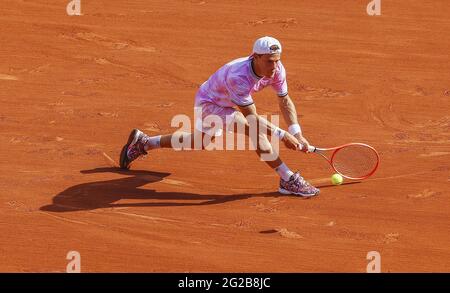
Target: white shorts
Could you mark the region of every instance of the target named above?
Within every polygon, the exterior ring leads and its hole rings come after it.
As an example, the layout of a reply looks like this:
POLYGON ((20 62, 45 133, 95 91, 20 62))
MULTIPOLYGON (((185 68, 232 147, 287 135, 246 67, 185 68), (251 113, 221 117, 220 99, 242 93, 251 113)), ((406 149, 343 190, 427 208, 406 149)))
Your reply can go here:
POLYGON ((219 106, 211 102, 205 101, 197 102, 196 100, 195 106, 196 116, 195 128, 199 131, 211 136, 220 136, 223 134, 223 130, 231 131, 233 130, 228 128, 234 123, 235 115, 238 111, 234 108, 230 107, 225 107, 219 106))

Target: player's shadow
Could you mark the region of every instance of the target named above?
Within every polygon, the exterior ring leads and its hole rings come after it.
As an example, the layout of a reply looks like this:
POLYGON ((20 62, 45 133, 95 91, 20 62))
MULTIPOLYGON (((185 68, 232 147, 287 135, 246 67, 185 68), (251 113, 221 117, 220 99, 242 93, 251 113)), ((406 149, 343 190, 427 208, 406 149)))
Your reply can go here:
POLYGON ((82 170, 81 173, 86 174, 110 172, 128 176, 129 177, 103 181, 98 181, 80 184, 71 187, 61 192, 54 197, 52 204, 41 207, 39 210, 55 212, 65 212, 85 210, 92 210, 100 208, 125 207, 144 207, 167 206, 193 206, 219 204, 231 201, 241 200, 256 196, 261 197, 275 197, 280 195, 276 192, 253 194, 219 195, 204 195, 193 193, 171 192, 160 192, 150 189, 139 188, 139 187, 160 181, 171 174, 167 173, 137 170, 122 170, 117 168, 107 167, 88 170, 82 170), (138 202, 120 203, 115 203, 123 199, 136 201, 138 202))

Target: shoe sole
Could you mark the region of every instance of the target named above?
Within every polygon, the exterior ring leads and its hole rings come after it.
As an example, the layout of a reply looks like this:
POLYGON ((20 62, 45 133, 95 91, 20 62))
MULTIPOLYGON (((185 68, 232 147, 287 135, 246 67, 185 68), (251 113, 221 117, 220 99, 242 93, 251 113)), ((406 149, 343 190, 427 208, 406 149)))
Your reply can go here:
POLYGON ((127 143, 124 145, 121 151, 120 158, 120 168, 123 169, 129 169, 131 163, 128 162, 127 152, 128 148, 131 144, 135 144, 137 142, 139 135, 141 132, 141 131, 137 129, 133 129, 129 136, 127 143))
POLYGON ((287 195, 291 194, 298 195, 304 197, 312 197, 317 196, 320 192, 319 190, 317 193, 313 194, 309 194, 297 193, 286 190, 280 187, 278 191, 279 193, 287 195))

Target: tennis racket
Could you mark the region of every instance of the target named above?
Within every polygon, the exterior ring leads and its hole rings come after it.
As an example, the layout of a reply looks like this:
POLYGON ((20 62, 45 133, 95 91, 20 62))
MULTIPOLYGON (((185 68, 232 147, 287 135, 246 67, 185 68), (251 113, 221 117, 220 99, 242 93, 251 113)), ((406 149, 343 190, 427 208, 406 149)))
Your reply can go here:
POLYGON ((356 180, 365 179, 374 174, 379 164, 380 159, 376 150, 372 147, 366 144, 360 143, 350 143, 344 145, 331 148, 319 148, 312 146, 308 147, 308 152, 319 154, 330 164, 334 171, 346 178, 356 180))

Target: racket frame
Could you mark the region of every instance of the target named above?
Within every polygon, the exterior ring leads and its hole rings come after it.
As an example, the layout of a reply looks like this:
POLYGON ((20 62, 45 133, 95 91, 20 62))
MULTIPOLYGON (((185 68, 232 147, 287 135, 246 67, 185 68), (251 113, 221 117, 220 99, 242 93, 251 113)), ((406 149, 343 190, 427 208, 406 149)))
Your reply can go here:
POLYGON ((320 155, 328 162, 335 172, 348 179, 356 180, 360 180, 365 179, 369 177, 374 174, 377 169, 379 165, 380 159, 378 152, 372 146, 362 143, 350 143, 339 146, 330 148, 319 148, 312 146, 308 147, 308 152, 315 153, 320 155), (360 177, 353 177, 343 174, 337 170, 336 169, 333 165, 333 159, 338 150, 348 146, 352 146, 353 145, 358 145, 370 148, 376 155, 377 159, 376 165, 370 173, 364 176, 360 177), (330 158, 326 157, 324 153, 329 151, 333 151, 333 152, 330 158))

